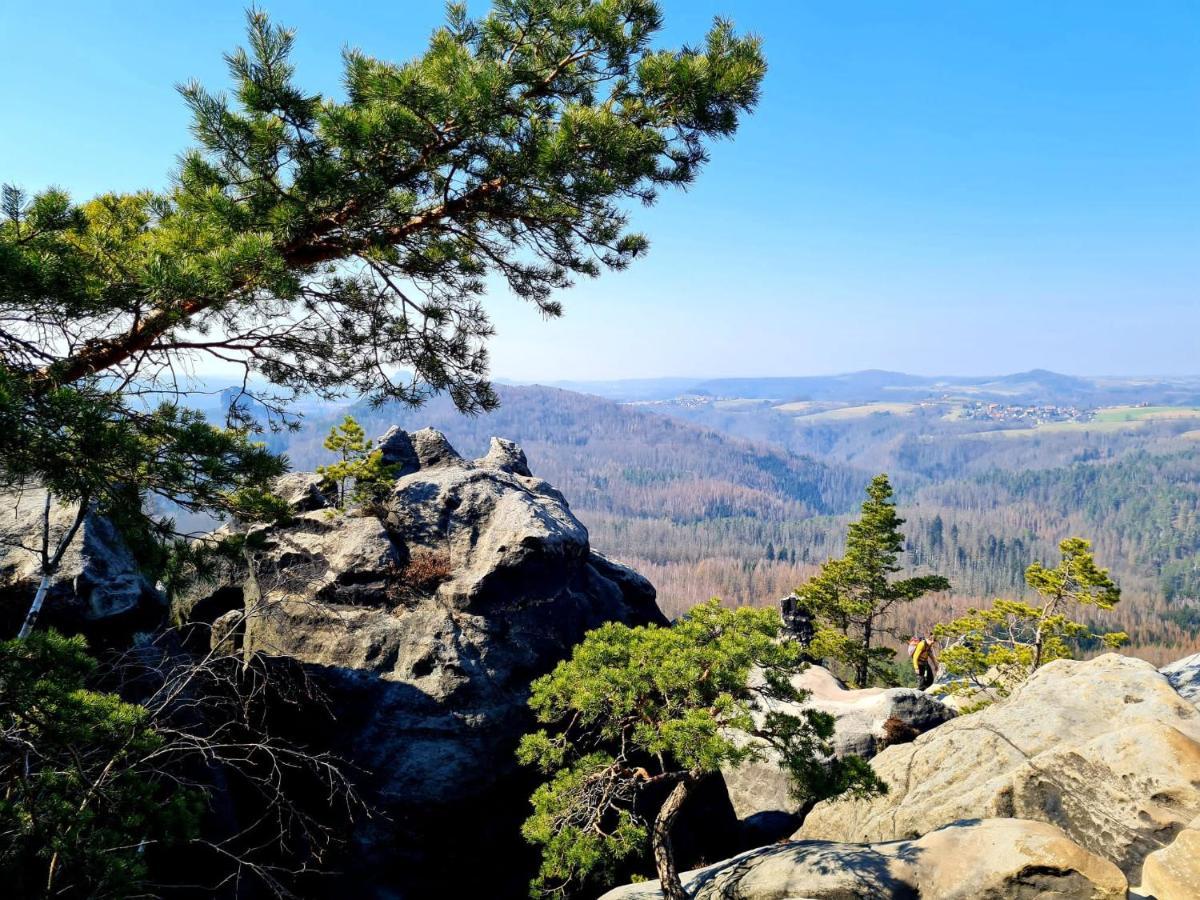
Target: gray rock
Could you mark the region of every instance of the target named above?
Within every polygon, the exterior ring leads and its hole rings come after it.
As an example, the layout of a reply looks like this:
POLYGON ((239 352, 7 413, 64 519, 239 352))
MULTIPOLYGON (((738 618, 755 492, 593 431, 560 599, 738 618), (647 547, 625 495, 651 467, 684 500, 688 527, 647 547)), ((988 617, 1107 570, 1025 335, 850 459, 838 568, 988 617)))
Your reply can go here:
POLYGON ((882 841, 911 838, 964 818, 1009 816, 1054 823, 1080 845, 1114 862, 1135 882, 1147 855, 1166 845, 1200 813, 1200 710, 1179 695, 1147 661, 1108 653, 1086 662, 1061 660, 1045 665, 1008 697, 974 714, 959 717, 904 745, 887 748, 872 760, 872 766, 890 788, 885 798, 818 803, 795 837, 849 841, 882 841))
POLYGON ((323 478, 316 473, 306 472, 297 472, 284 475, 275 480, 272 486, 273 492, 283 500, 294 512, 306 512, 327 508, 332 505, 329 499, 322 490, 323 478))
MULTIPOLYGON (((811 693, 808 701, 802 704, 772 702, 756 717, 762 719, 771 710, 799 715, 804 709, 816 709, 832 715, 837 722, 833 743, 835 758, 855 755, 870 758, 889 744, 908 741, 954 717, 955 713, 936 698, 914 689, 879 689, 849 690, 825 668, 813 665, 793 680, 794 687, 811 693)), ((789 779, 773 749, 765 748, 765 758, 722 770, 730 800, 738 817, 755 840, 770 840, 789 833, 799 824, 802 805, 791 796, 789 779)))
POLYGON ((1163 667, 1159 670, 1182 696, 1193 703, 1200 705, 1200 652, 1173 662, 1163 667))
POLYGON ((477 461, 480 466, 494 468, 520 476, 531 477, 526 457, 522 449, 512 441, 492 436, 488 453, 477 461))
POLYGON ((382 461, 387 465, 396 467, 395 472, 397 478, 409 474, 420 468, 420 463, 411 436, 405 431, 397 426, 392 426, 383 435, 376 439, 375 445, 381 451, 382 461))
POLYGON ((428 468, 445 464, 458 463, 462 461, 460 456, 442 433, 431 428, 426 428, 411 434, 411 439, 413 448, 421 468, 428 468))
MULTIPOLYGON (((1040 822, 1009 818, 964 821, 941 828, 915 840, 868 844, 803 841, 782 843, 757 849, 682 876, 685 889, 693 900, 912 900, 918 897, 933 900, 1031 900, 1054 897, 1063 900, 1124 900, 1127 890, 1127 879, 1115 865, 1073 843, 1059 828, 1040 822)), ((657 881, 621 887, 604 894, 601 900, 660 900, 664 896, 657 881)))
MULTIPOLYGON (((164 597, 142 573, 132 552, 110 519, 89 512, 66 553, 51 583, 40 622, 73 631, 86 631, 96 624, 134 615, 157 619, 165 612, 164 597)), ((38 555, 20 546, 37 548, 41 540, 45 492, 38 488, 0 495, 0 591, 4 595, 5 619, 21 621, 40 581, 38 555)), ((50 511, 51 545, 69 528, 79 507, 54 503, 50 511)))
MULTIPOLYGON (((371 793, 385 813, 359 834, 366 854, 386 866, 396 864, 396 846, 436 845, 438 854, 469 853, 476 829, 503 823, 515 853, 522 851, 516 825, 526 815, 530 774, 516 768, 515 743, 531 724, 525 703, 531 681, 565 658, 587 630, 612 620, 636 624, 662 622, 649 581, 591 551, 588 535, 559 492, 529 473, 520 449, 496 440, 486 458, 464 461, 440 433, 424 430, 410 436, 419 468, 398 478, 384 506, 383 519, 313 510, 282 526, 258 527, 265 546, 255 554, 254 578, 246 584, 246 624, 231 634, 232 617, 219 620, 213 637, 252 652, 301 661, 321 683, 339 717, 333 748, 373 775, 371 793)), ((206 586, 210 596, 241 596, 245 574, 206 586)), ((219 604, 193 601, 193 608, 224 612, 219 604)), ((395 446, 396 431, 385 440, 395 446)))

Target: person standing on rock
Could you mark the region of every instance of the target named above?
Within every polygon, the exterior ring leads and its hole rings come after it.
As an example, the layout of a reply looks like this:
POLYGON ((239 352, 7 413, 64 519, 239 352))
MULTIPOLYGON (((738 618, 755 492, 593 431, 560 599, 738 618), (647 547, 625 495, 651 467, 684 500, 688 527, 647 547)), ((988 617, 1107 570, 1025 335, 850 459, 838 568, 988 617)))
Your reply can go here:
POLYGON ((931 632, 927 632, 922 636, 914 636, 909 643, 910 653, 914 669, 917 675, 919 690, 925 690, 932 685, 936 677, 938 664, 934 650, 935 640, 931 632))

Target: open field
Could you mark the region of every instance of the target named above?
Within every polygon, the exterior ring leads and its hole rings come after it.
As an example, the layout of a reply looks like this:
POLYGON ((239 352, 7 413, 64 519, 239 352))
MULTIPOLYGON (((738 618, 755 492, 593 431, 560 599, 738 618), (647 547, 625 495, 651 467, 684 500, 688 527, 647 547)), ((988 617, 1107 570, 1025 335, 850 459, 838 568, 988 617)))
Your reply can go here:
POLYGON ((1145 407, 1127 406, 1117 406, 1099 409, 1096 413, 1094 421, 1102 423, 1113 422, 1131 423, 1151 420, 1195 418, 1200 417, 1200 408, 1192 407, 1149 406, 1145 407))
POLYGON ((730 398, 716 400, 712 403, 714 408, 724 410, 736 410, 751 409, 770 406, 774 401, 754 398, 730 398))
POLYGON ((818 412, 840 408, 837 404, 826 401, 795 401, 774 406, 775 411, 796 415, 807 415, 818 412))
MULTIPOLYGON (((842 421, 865 418, 876 414, 899 415, 908 415, 918 408, 918 404, 902 402, 883 402, 852 406, 848 406, 835 409, 827 409, 807 414, 798 413, 796 418, 802 418, 804 422, 825 421, 842 421)), ((801 404, 786 404, 787 407, 796 406, 801 404)), ((776 409, 785 410, 784 406, 776 409)))

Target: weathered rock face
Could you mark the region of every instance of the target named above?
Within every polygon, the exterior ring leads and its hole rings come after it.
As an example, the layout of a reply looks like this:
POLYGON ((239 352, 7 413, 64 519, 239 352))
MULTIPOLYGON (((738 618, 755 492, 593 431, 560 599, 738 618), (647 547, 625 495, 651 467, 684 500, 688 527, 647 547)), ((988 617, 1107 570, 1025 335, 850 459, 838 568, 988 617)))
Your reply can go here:
POLYGON ((1174 662, 1163 667, 1159 670, 1182 696, 1193 703, 1200 705, 1200 652, 1174 662))
POLYGON ((1114 862, 1136 883, 1146 856, 1167 844, 1200 813, 1200 710, 1180 697, 1150 663, 1109 653, 1087 662, 1060 660, 1043 667, 1008 698, 980 712, 957 718, 905 745, 887 748, 871 764, 889 786, 889 795, 874 800, 820 803, 807 817, 796 838, 871 841, 912 838, 964 818, 1020 817, 1053 823, 1083 847, 1114 862))
MULTIPOLYGON (((769 708, 795 715, 807 707, 834 715, 836 727, 833 743, 836 758, 854 755, 870 758, 889 744, 906 742, 952 718, 956 714, 934 697, 913 689, 879 689, 849 690, 825 668, 813 665, 792 681, 796 688, 810 692, 809 700, 803 704, 773 702, 769 708)), ((765 759, 722 771, 731 802, 749 837, 766 842, 791 833, 799 823, 802 807, 790 794, 788 778, 774 750, 768 750, 765 759)), ((768 710, 764 709, 757 717, 764 718, 768 710)))
MULTIPOLYGON (((147 618, 157 620, 165 610, 163 597, 141 571, 130 549, 111 522, 100 515, 88 514, 66 553, 46 598, 40 623, 74 631, 106 627, 117 621, 147 618)), ((2 613, 5 623, 19 625, 40 581, 38 556, 15 544, 37 548, 42 539, 45 492, 37 489, 0 496, 0 591, 4 596, 2 613)), ((50 510, 51 547, 73 522, 77 507, 53 503, 50 510)))
MULTIPOLYGON (((476 823, 502 821, 515 837, 515 824, 527 813, 528 773, 518 773, 513 755, 517 739, 530 724, 525 704, 530 682, 565 657, 588 629, 613 620, 635 624, 665 621, 654 602, 654 590, 643 577, 591 551, 587 533, 559 492, 530 473, 522 452, 509 442, 494 440, 489 454, 475 461, 462 460, 441 434, 427 430, 410 435, 393 428, 378 444, 402 472, 379 518, 312 507, 321 495, 298 482, 299 511, 290 525, 262 529, 265 548, 258 552, 246 596, 248 615, 244 627, 237 629, 238 612, 221 617, 213 638, 240 642, 245 650, 299 660, 320 676, 339 720, 334 745, 370 774, 371 793, 391 819, 362 832, 366 862, 406 867, 406 850, 421 842, 443 842, 442 850, 461 852, 464 863, 454 878, 484 874, 465 861, 477 858, 476 823)), ((242 577, 206 587, 208 596, 189 599, 213 621, 236 600, 242 577)), ((376 869, 371 890, 383 896, 400 886, 376 869)))
MULTIPOLYGON (((909 900, 919 897, 929 900, 1030 900, 1053 897, 1065 900, 1117 900, 1126 896, 1127 880, 1114 864, 1081 848, 1056 827, 1040 822, 1016 819, 988 819, 955 823, 915 840, 872 844, 843 844, 820 841, 787 842, 755 850, 683 876, 684 886, 695 900, 778 900, 791 897, 813 900, 909 900)), ((611 890, 600 900, 659 900, 663 895, 656 881, 611 890)))
POLYGON ((1197 818, 1167 846, 1150 854, 1145 861, 1142 872, 1142 881, 1138 893, 1156 900, 1192 900, 1200 895, 1200 818, 1197 818))

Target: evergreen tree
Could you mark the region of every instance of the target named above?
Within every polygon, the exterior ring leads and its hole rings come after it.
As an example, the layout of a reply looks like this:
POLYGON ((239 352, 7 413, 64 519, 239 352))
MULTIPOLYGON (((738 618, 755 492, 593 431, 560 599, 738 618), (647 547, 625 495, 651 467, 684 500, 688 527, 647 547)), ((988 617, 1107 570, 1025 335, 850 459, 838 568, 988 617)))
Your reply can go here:
POLYGON ((540 722, 555 728, 529 734, 521 741, 518 758, 552 776, 532 796, 534 811, 523 827, 526 838, 542 847, 542 866, 533 886, 535 895, 563 894, 594 875, 612 874, 617 863, 640 852, 649 840, 664 895, 670 900, 685 900, 671 841, 672 823, 696 785, 726 765, 761 758, 767 745, 778 751, 798 797, 814 800, 849 792, 863 797, 886 789, 861 758, 830 759, 833 717, 811 709, 798 716, 768 710, 771 699, 801 702, 808 696, 789 681, 806 667, 798 644, 779 640, 781 621, 776 609, 723 609, 715 600, 697 607, 670 627, 607 624, 589 633, 567 661, 533 683, 530 704, 540 722), (730 730, 753 734, 765 744, 738 740, 730 730), (655 809, 652 823, 642 818, 648 803, 655 809))
POLYGON ((81 638, 66 638, 52 632, 34 634, 26 640, 0 642, 0 805, 0 874, 8 897, 121 898, 144 894, 147 871, 145 844, 165 845, 195 837, 199 820, 201 796, 180 784, 178 773, 168 776, 154 757, 163 751, 164 739, 151 727, 146 710, 117 696, 88 689, 86 680, 95 668, 81 638))
POLYGON ((432 390, 447 390, 464 410, 494 406, 482 343, 492 332, 478 299, 492 275, 550 316, 562 311, 553 295, 577 278, 624 267, 647 250, 647 240, 627 227, 629 203, 654 203, 661 189, 689 184, 701 173, 710 140, 729 136, 756 102, 765 67, 757 39, 737 36, 728 22, 719 19, 698 49, 652 48, 662 25, 661 11, 648 0, 499 0, 487 16, 471 20, 464 4, 450 3, 447 24, 433 35, 426 53, 399 64, 348 51, 345 57, 346 100, 306 93, 293 79, 293 33, 250 11, 247 47, 226 57, 234 85, 232 100, 193 83, 182 88, 199 146, 185 154, 171 192, 104 196, 78 207, 56 189, 27 200, 15 188, 6 191, 0 242, 0 302, 9 320, 29 326, 0 332, 0 353, 27 403, 96 374, 147 379, 183 355, 216 356, 258 371, 280 387, 319 391, 350 387, 373 398, 419 402, 432 390), (400 368, 414 372, 415 381, 396 381, 400 368))
POLYGON ((348 501, 363 502, 373 502, 380 499, 393 473, 393 467, 383 465, 381 449, 373 449, 373 442, 366 438, 364 429, 352 416, 346 415, 342 423, 333 427, 323 443, 324 448, 340 455, 338 461, 331 464, 318 466, 317 470, 337 491, 337 507, 344 510, 348 501), (348 493, 347 484, 353 482, 353 491, 348 493))
MULTIPOLYGON (((651 0, 498 0, 490 14, 475 20, 456 2, 424 53, 399 64, 347 51, 342 101, 305 91, 295 81, 291 57, 294 35, 254 9, 248 15, 248 46, 226 56, 234 88, 229 98, 191 82, 182 89, 196 139, 167 191, 103 195, 80 205, 56 188, 32 196, 7 185, 0 206, 0 484, 39 483, 61 501, 137 514, 146 492, 178 503, 253 517, 243 501, 259 500, 280 466, 267 460, 237 410, 264 409, 275 426, 287 422, 288 400, 301 393, 417 403, 444 390, 463 411, 494 407, 484 344, 493 331, 479 301, 488 283, 500 282, 550 316, 561 312, 555 294, 577 279, 624 267, 647 251, 647 240, 627 227, 630 206, 653 203, 662 189, 689 185, 703 169, 710 141, 729 136, 756 102, 765 67, 758 41, 718 19, 699 48, 657 47, 662 13, 651 0), (175 373, 207 358, 244 368, 249 403, 232 403, 228 430, 210 426, 173 402, 187 389, 175 373), (274 386, 255 390, 253 373, 274 386)), ((143 525, 167 540, 171 524, 160 520, 143 525)))
POLYGON ((1038 604, 997 598, 990 610, 971 609, 965 616, 936 628, 935 635, 949 643, 939 658, 944 672, 958 679, 948 687, 949 692, 969 693, 978 690, 1002 697, 1045 663, 1062 658, 1070 658, 1079 647, 1092 646, 1115 648, 1129 640, 1124 632, 1097 633, 1071 617, 1074 609, 1087 606, 1108 612, 1120 601, 1120 590, 1106 570, 1096 565, 1089 541, 1074 536, 1060 543, 1062 558, 1057 566, 1051 569, 1036 561, 1026 569, 1026 582, 1040 597, 1038 604))
POLYGON ((898 560, 904 550, 903 519, 897 515, 888 476, 880 474, 871 481, 859 520, 849 524, 846 555, 823 563, 820 573, 794 592, 801 603, 820 624, 812 649, 816 655, 832 658, 848 666, 857 687, 866 687, 876 678, 887 680, 894 651, 876 645, 880 636, 894 632, 889 620, 897 604, 910 602, 930 592, 949 590, 950 584, 944 577, 932 575, 890 580, 901 569, 898 560))

